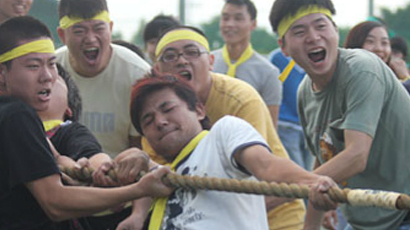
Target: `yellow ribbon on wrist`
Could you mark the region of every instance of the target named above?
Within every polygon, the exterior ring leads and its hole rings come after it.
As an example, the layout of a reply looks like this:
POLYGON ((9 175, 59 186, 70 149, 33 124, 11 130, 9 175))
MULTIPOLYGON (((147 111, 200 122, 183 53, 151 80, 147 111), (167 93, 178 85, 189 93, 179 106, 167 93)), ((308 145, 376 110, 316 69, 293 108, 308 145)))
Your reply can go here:
POLYGON ((176 41, 183 40, 190 40, 195 41, 202 45, 209 52, 210 50, 208 41, 205 37, 198 33, 194 31, 187 29, 179 29, 177 30, 171 31, 161 38, 156 47, 155 54, 156 57, 160 56, 159 55, 165 47, 166 46, 171 43, 176 41))
MULTIPOLYGON (((149 230, 159 230, 162 224, 167 204, 168 198, 157 198, 153 206, 153 210, 151 218, 149 225, 149 230)), ((201 132, 190 141, 182 150, 178 155, 171 165, 171 170, 175 171, 179 164, 181 162, 189 156, 193 151, 199 143, 208 133, 209 132, 205 130, 201 132)))
POLYGON ((303 17, 312 14, 316 13, 320 13, 324 14, 330 18, 332 18, 332 14, 330 10, 316 5, 308 5, 310 6, 302 7, 297 11, 295 15, 288 15, 281 20, 278 26, 277 33, 278 31, 279 38, 282 38, 289 29, 294 22, 303 17))
POLYGON ((235 63, 232 63, 230 59, 228 50, 226 45, 222 48, 222 52, 223 58, 225 62, 228 66, 228 70, 226 74, 229 76, 234 77, 235 77, 236 72, 236 68, 241 64, 250 59, 254 52, 254 51, 251 44, 248 45, 248 46, 235 63))
POLYGON ((15 48, 1 55, 0 56, 0 63, 3 63, 25 55, 31 53, 54 53, 55 51, 54 45, 51 39, 39 39, 41 40, 37 40, 30 42, 26 43, 15 48))
POLYGON ((60 28, 65 29, 66 29, 78 23, 89 20, 98 20, 103 21, 107 23, 110 23, 110 19, 109 12, 105 10, 95 16, 91 18, 72 17, 66 16, 62 17, 60 20, 60 28))

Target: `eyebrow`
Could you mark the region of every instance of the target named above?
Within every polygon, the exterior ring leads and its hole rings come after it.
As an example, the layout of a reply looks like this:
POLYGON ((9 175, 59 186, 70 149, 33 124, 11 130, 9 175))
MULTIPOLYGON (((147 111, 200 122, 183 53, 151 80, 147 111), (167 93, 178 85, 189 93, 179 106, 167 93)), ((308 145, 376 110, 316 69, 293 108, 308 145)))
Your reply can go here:
MULTIPOLYGON (((28 62, 31 61, 35 61, 43 63, 43 58, 37 57, 31 57, 29 58, 28 58, 24 61, 28 62)), ((53 61, 57 59, 57 58, 55 55, 53 56, 48 59, 47 59, 46 63, 47 62, 53 61)))
MULTIPOLYGON (((310 24, 315 24, 325 20, 325 18, 323 18, 327 16, 317 16, 320 17, 315 19, 314 18, 313 22, 309 23, 310 24)), ((305 28, 308 26, 305 24, 298 24, 296 25, 291 27, 290 30, 292 30, 300 28, 305 28)))

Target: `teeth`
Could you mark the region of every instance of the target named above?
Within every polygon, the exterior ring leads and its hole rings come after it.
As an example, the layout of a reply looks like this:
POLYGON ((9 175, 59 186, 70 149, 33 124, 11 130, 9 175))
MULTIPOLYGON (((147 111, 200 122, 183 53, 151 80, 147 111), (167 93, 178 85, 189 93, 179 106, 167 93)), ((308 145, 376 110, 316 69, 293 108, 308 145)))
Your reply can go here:
POLYGON ((96 51, 99 49, 95 47, 90 48, 86 49, 86 51, 96 51))
POLYGON ((324 49, 319 48, 314 50, 313 50, 309 53, 317 53, 322 51, 324 49))
POLYGON ((50 92, 47 90, 43 90, 38 93, 41 95, 46 95, 50 92))

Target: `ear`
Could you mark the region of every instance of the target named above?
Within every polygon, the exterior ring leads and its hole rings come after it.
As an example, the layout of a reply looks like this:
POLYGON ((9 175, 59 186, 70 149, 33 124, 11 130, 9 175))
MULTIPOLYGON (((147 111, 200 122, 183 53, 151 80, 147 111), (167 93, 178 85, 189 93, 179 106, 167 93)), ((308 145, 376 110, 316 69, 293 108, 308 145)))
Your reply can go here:
POLYGON ((109 26, 111 34, 113 31, 113 26, 114 22, 112 21, 110 21, 109 26))
POLYGON ((205 107, 202 103, 198 102, 196 104, 196 112, 198 116, 198 119, 199 121, 203 120, 206 116, 206 112, 205 107))
POLYGON ((280 47, 282 52, 287 56, 289 56, 289 55, 286 50, 285 48, 285 44, 283 40, 281 39, 283 38, 279 38, 278 41, 277 41, 280 47))
POLYGON ((215 60, 215 56, 213 54, 209 54, 209 64, 210 62, 209 67, 209 71, 213 71, 213 65, 215 60))
POLYGON ((257 20, 256 19, 252 20, 251 32, 252 31, 254 31, 257 27, 257 20))
POLYGON ((64 115, 65 115, 70 118, 74 117, 73 116, 73 113, 71 109, 68 107, 67 108, 65 111, 64 115))
POLYGON ((65 33, 64 29, 63 29, 60 27, 58 27, 57 30, 58 35, 61 41, 65 44, 66 44, 65 33))

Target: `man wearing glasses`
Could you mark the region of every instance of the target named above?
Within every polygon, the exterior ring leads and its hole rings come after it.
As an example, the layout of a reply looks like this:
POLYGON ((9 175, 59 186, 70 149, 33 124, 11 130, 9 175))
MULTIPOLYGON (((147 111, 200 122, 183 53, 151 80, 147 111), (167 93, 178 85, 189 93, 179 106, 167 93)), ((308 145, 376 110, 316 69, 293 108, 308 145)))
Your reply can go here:
MULTIPOLYGON (((254 88, 248 84, 240 80, 224 75, 211 72, 213 68, 214 56, 209 53, 209 44, 204 34, 199 30, 192 27, 180 26, 168 31, 160 37, 156 49, 156 57, 158 61, 155 64, 159 71, 168 73, 177 74, 186 79, 190 85, 195 91, 200 101, 205 105, 207 114, 210 120, 211 124, 213 124, 225 115, 231 115, 242 118, 248 122, 262 135, 269 145, 273 153, 277 156, 289 158, 287 153, 279 139, 270 116, 267 106, 254 88)), ((268 210, 274 209, 272 217, 269 221, 275 221, 278 225, 281 220, 292 218, 297 220, 299 225, 303 224, 305 211, 304 205, 301 200, 296 200, 285 204, 279 205, 278 199, 271 199, 266 201, 268 210)), ((151 158, 160 163, 165 163, 164 159, 149 150, 147 141, 143 139, 143 149, 150 153, 151 158)))

